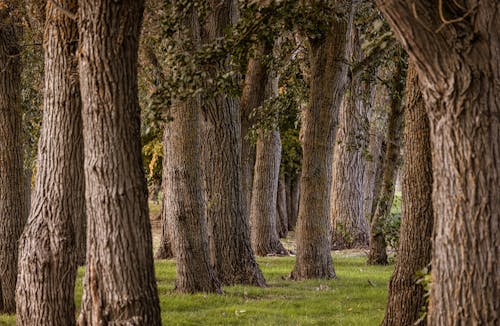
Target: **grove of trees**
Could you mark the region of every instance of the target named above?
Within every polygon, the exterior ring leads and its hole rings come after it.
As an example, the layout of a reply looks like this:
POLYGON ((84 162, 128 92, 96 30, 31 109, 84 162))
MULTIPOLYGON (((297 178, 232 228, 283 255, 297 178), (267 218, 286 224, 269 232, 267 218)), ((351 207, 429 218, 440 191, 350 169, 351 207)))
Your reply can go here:
POLYGON ((294 268, 282 278, 292 281, 337 278, 331 250, 352 250, 366 254, 367 265, 396 264, 389 283, 387 305, 382 325, 500 325, 500 233, 500 3, 496 0, 239 0, 0 0, 0 313, 16 314, 16 325, 162 325, 154 259, 176 259, 175 292, 224 294, 224 287, 234 285, 268 287, 256 256, 294 256, 294 268), (75 284, 79 265, 85 269, 81 307, 75 306, 75 284), (162 237, 153 243, 152 223, 156 218, 162 237), (150 213, 149 201, 160 203, 158 217, 150 213), (401 198, 401 213, 392 211, 401 198))

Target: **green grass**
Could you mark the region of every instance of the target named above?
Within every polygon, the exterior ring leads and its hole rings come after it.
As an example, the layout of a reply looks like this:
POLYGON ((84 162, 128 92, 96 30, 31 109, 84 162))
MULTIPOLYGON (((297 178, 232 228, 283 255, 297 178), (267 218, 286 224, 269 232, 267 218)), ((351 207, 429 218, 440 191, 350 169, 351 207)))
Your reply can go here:
MULTIPOLYGON (((393 266, 367 266, 365 257, 356 252, 349 254, 344 252, 332 254, 338 278, 330 281, 320 280, 296 282, 285 279, 293 266, 294 257, 269 257, 257 259, 269 284, 268 288, 258 288, 246 286, 224 287, 224 295, 184 295, 173 292, 173 285, 175 277, 175 265, 173 261, 156 261, 156 269, 163 321, 164 325, 326 325, 379 325, 383 317, 386 301, 388 280, 392 271, 393 266)), ((81 301, 83 269, 79 269, 75 294, 77 307, 81 301)), ((15 325, 15 316, 0 315, 0 325, 15 325)))

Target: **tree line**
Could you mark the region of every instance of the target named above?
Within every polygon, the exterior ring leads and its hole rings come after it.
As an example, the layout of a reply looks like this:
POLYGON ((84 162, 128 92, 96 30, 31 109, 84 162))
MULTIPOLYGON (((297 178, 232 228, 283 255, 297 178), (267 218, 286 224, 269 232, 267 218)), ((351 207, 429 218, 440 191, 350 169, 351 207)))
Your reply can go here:
POLYGON ((500 211, 500 108, 495 91, 499 76, 500 47, 498 5, 492 0, 440 2, 323 0, 279 1, 96 0, 0 1, 0 276, 1 312, 16 313, 17 325, 89 325, 106 324, 161 325, 160 308, 155 276, 148 195, 157 198, 160 187, 162 236, 156 258, 176 258, 176 291, 222 293, 224 285, 268 286, 254 256, 294 254, 296 258, 290 280, 336 278, 331 249, 368 248, 368 264, 388 264, 388 246, 397 252, 383 325, 409 325, 417 322, 435 325, 499 323, 498 223, 500 211), (85 264, 84 289, 79 317, 75 320, 74 290, 77 267, 85 264), (390 221, 397 180, 402 184, 401 220, 390 221), (280 240, 294 230, 297 248, 290 252, 280 240), (400 239, 391 243, 391 231, 400 239), (392 222, 401 225, 390 231, 392 222))

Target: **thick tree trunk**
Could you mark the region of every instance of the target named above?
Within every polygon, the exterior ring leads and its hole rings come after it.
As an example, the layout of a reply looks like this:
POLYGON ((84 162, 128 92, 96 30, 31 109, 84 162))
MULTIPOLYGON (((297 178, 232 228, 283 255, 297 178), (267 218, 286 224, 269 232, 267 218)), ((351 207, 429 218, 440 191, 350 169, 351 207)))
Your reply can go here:
POLYGON ((382 178, 376 208, 371 220, 370 235, 370 248, 368 258, 368 264, 379 264, 384 265, 388 263, 387 258, 386 243, 384 231, 384 227, 390 212, 394 196, 396 177, 400 161, 401 142, 403 115, 402 96, 404 88, 404 82, 401 81, 404 77, 404 63, 401 53, 395 65, 391 83, 392 90, 390 108, 388 115, 388 123, 386 137, 387 149, 386 147, 385 156, 382 168, 382 178))
POLYGON ((273 254, 285 255, 286 251, 279 240, 276 225, 276 210, 279 172, 281 156, 281 145, 279 131, 263 131, 259 131, 256 149, 256 158, 250 215, 251 231, 251 243, 255 254, 262 256, 273 254))
MULTIPOLYGON (((26 218, 26 205, 24 187, 24 172, 22 156, 22 116, 20 100, 21 96, 20 73, 20 50, 15 26, 2 22, 0 24, 0 167, 0 312, 11 313, 15 312, 15 296, 18 259, 18 240, 21 235, 26 218)), ((0 15, 4 15, 4 8, 0 8, 0 15)))
POLYGON ((288 235, 288 220, 287 203, 286 188, 286 184, 284 174, 280 174, 278 181, 277 200, 277 219, 279 222, 277 223, 278 229, 278 236, 281 238, 286 238, 288 235))
MULTIPOLYGON (((364 247, 368 244, 369 232, 369 227, 365 217, 363 189, 365 170, 365 155, 366 143, 368 106, 363 103, 362 81, 358 73, 349 83, 347 92, 344 96, 339 115, 339 127, 336 138, 336 143, 334 151, 331 197, 330 217, 332 225, 332 248, 337 249, 364 247)), ((359 62, 361 55, 359 40, 355 28, 352 34, 350 54, 353 63, 359 62)))
POLYGON ((140 325, 161 325, 160 310, 153 264, 151 230, 148 211, 147 191, 142 162, 140 136, 140 111, 137 95, 137 52, 144 1, 136 0, 126 0, 119 2, 100 0, 83 0, 79 2, 80 24, 80 75, 83 105, 83 117, 85 152, 85 171, 88 224, 88 237, 87 264, 79 325, 121 324, 140 325))
MULTIPOLYGON (((74 289, 77 263, 84 263, 84 258, 79 250, 85 250, 83 242, 86 236, 80 232, 84 226, 85 212, 83 162, 83 143, 80 92, 78 78, 78 66, 75 54, 77 49, 78 29, 76 21, 69 18, 49 1, 47 5, 44 41, 45 51, 45 78, 43 119, 40 137, 37 164, 37 173, 29 218, 20 242, 19 273, 17 288, 17 324, 22 325, 75 325, 74 289)), ((68 0, 61 4, 71 12, 77 12, 77 1, 68 0)))
MULTIPOLYGON (((241 124, 239 104, 236 99, 228 97, 222 94, 218 94, 212 99, 207 99, 204 104, 204 127, 202 152, 205 196, 211 259, 217 276, 223 284, 249 284, 261 286, 265 286, 265 280, 256 262, 251 248, 247 209, 245 207, 242 189, 241 150, 241 124)), ((214 10, 207 16, 207 21, 202 34, 202 40, 207 43, 216 41, 217 38, 224 36, 224 31, 232 22, 238 4, 233 0, 210 0, 211 6, 214 10)), ((214 69, 221 70, 226 69, 224 61, 214 65, 214 69)))
POLYGON ((370 222, 374 213, 380 190, 382 175, 382 169, 385 153, 385 137, 387 124, 388 104, 390 101, 388 91, 386 86, 378 83, 375 87, 375 92, 374 101, 370 118, 370 138, 368 148, 368 158, 366 164, 364 182, 364 214, 368 222, 370 222))
MULTIPOLYGON (((176 282, 176 290, 184 293, 207 292, 221 293, 220 284, 216 277, 210 261, 206 222, 202 190, 202 182, 200 152, 201 147, 200 140, 201 120, 200 122, 201 102, 199 96, 184 101, 174 100, 168 116, 173 120, 165 124, 164 141, 163 176, 165 209, 163 213, 170 228, 170 236, 176 256, 177 277, 176 282)), ((177 37, 184 39, 190 39, 195 47, 200 44, 200 34, 198 16, 193 6, 178 4, 174 3, 174 12, 186 15, 182 24, 183 30, 178 33, 177 37)), ((185 48, 184 51, 191 51, 195 49, 185 48)))
POLYGON ((440 7, 432 1, 398 1, 388 0, 379 2, 384 13, 414 60, 429 113, 433 171, 433 200, 434 218, 432 272, 432 285, 428 321, 429 325, 500 325, 500 301, 498 295, 500 288, 500 275, 498 268, 500 253, 499 221, 500 217, 500 119, 500 103, 498 99, 498 81, 500 77, 500 26, 498 1, 494 0, 440 3, 440 7))
POLYGON ((411 64, 407 72, 406 91, 406 106, 404 116, 404 159, 402 183, 402 212, 399 247, 396 267, 389 285, 389 295, 386 314, 383 325, 413 325, 418 320, 421 309, 425 302, 423 285, 417 283, 417 273, 429 264, 431 259, 431 243, 433 218, 432 199, 432 173, 430 135, 429 123, 417 76, 414 68, 411 64))
POLYGON ((309 40, 310 49, 311 79, 311 86, 309 103, 303 114, 302 121, 303 147, 302 169, 300 183, 301 193, 298 219, 297 224, 297 253, 295 265, 290 277, 295 280, 318 278, 334 278, 335 274, 330 253, 331 241, 331 229, 329 217, 330 203, 331 173, 333 153, 339 110, 347 79, 346 58, 348 31, 351 25, 349 13, 343 17, 336 17, 332 19, 330 27, 323 37, 309 40))

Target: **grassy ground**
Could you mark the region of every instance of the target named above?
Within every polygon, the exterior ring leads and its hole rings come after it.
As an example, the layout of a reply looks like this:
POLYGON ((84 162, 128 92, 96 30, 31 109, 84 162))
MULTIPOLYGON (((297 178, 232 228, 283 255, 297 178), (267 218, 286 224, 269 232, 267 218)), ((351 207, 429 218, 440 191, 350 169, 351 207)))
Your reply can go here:
MULTIPOLYGON (((334 263, 338 279, 329 281, 320 280, 297 282, 285 280, 293 265, 294 257, 269 257, 257 259, 269 284, 268 288, 257 288, 245 286, 226 287, 223 295, 184 295, 173 293, 173 284, 175 277, 175 265, 173 261, 156 261, 156 270, 164 325, 371 325, 378 325, 383 317, 387 292, 387 283, 393 267, 366 266, 365 262, 366 258, 358 252, 333 253, 334 263)), ((75 296, 77 307, 81 302, 83 269, 79 270, 75 296)), ((0 325, 15 325, 15 316, 0 315, 0 325)))
MULTIPOLYGON (((163 325, 274 325, 284 326, 309 325, 379 325, 383 317, 387 294, 387 284, 394 266, 366 266, 366 253, 360 251, 341 251, 332 253, 337 279, 328 281, 322 280, 295 282, 286 279, 293 266, 295 257, 273 257, 257 258, 269 286, 265 288, 242 286, 224 287, 224 295, 183 295, 172 292, 175 278, 175 264, 172 260, 155 262, 162 314, 163 325)), ((161 232, 159 217, 159 205, 150 204, 154 250, 159 244, 161 232)), ((82 291, 82 280, 85 269, 79 268, 75 297, 76 307, 80 306, 82 291)), ((0 325, 15 325, 15 316, 0 315, 0 325)), ((283 241, 286 248, 295 251, 294 233, 290 232, 289 238, 283 241)), ((399 202, 395 199, 394 212, 399 209, 399 202)))

